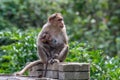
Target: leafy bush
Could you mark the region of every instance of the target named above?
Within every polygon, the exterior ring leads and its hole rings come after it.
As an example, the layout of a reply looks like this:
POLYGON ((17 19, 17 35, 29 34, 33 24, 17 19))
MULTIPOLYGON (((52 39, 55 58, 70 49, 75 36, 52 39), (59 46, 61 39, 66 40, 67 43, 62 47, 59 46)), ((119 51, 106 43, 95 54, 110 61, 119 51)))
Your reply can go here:
POLYGON ((90 74, 91 80, 114 80, 112 79, 117 80, 119 80, 120 78, 120 65, 119 61, 120 63, 120 58, 116 56, 117 57, 112 57, 112 58, 108 56, 101 50, 94 50, 94 47, 90 45, 87 43, 71 42, 70 45, 70 49, 69 54, 66 60, 68 62, 86 62, 90 63, 91 67, 90 65, 90 74))
POLYGON ((54 12, 59 12, 62 10, 58 7, 60 6, 58 5, 52 1, 48 1, 46 0, 44 1, 40 0, 36 1, 32 0, 28 1, 30 0, 5 0, 5 1, 3 0, 1 1, 0 2, 0 18, 4 18, 4 20, 1 20, 4 22, 6 19, 6 22, 4 23, 1 24, 2 27, 6 27, 3 25, 6 25, 6 23, 9 25, 9 23, 16 25, 17 25, 17 27, 25 29, 25 28, 33 26, 31 27, 39 27, 43 25, 43 22, 44 24, 46 20, 48 15, 52 14, 54 12), (48 4, 48 6, 45 5, 48 4), (49 14, 48 12, 49 10, 49 14))
MULTIPOLYGON (((34 30, 34 31, 33 33, 33 29, 28 29, 30 30, 27 30, 24 32, 20 30, 16 30, 10 31, 11 30, 1 32, 0 35, 0 36, 5 38, 4 39, 6 42, 5 44, 7 45, 2 45, 0 48, 0 49, 3 53, 1 55, 0 62, 4 64, 0 65, 1 70, 0 71, 0 72, 11 73, 20 69, 21 69, 21 66, 23 66, 27 63, 25 62, 29 62, 33 60, 37 59, 36 54, 36 38, 38 30, 34 30)), ((2 39, 3 39, 3 38, 0 38, 2 39)))
POLYGON ((0 73, 12 73, 19 70, 23 68, 27 61, 28 62, 33 61, 37 59, 36 52, 37 54, 36 47, 36 38, 39 31, 39 29, 30 27, 39 27, 43 25, 47 20, 47 17, 51 14, 55 12, 60 12, 63 14, 65 23, 67 28, 67 32, 69 36, 70 40, 69 41, 70 48, 69 50, 69 54, 66 60, 66 61, 73 62, 89 62, 91 65, 91 80, 118 80, 120 79, 119 74, 120 76, 120 60, 118 56, 120 55, 120 18, 120 11, 119 7, 120 1, 118 0, 109 0, 111 1, 105 0, 54 0, 56 1, 50 0, 1 0, 0 3, 0 57, 0 63, 2 63, 0 66, 0 73))
POLYGON ((78 41, 79 40, 87 42, 88 41, 89 42, 97 48, 102 49, 106 52, 105 53, 111 56, 115 56, 116 54, 120 54, 120 50, 119 46, 120 46, 119 42, 120 32, 119 33, 120 27, 120 21, 119 17, 120 13, 119 6, 120 1, 118 0, 114 1, 114 0, 109 1, 107 0, 98 1, 100 0, 90 0, 86 1, 86 0, 77 1, 71 0, 72 1, 66 0, 59 0, 61 1, 55 0, 57 1, 47 0, 1 0, 0 3, 0 19, 1 23, 0 25, 0 29, 9 28, 16 26, 20 28, 25 29, 28 27, 39 27, 43 25, 46 21, 48 16, 53 13, 57 12, 61 12, 64 16, 65 22, 68 27, 70 36, 72 41, 73 41, 73 39, 78 41))
MULTIPOLYGON (((39 31, 39 29, 32 28, 31 30, 31 28, 25 31, 17 30, 10 31, 12 30, 5 31, 2 31, 0 34, 3 37, 7 37, 12 40, 16 40, 16 42, 6 45, 2 45, 0 48, 0 52, 3 54, 0 54, 1 58, 0 59, 0 63, 2 63, 2 65, 0 65, 0 73, 12 73, 19 70, 23 68, 27 62, 33 61, 37 59, 38 59, 36 55, 36 37, 39 31)), ((90 67, 91 72, 90 77, 91 75, 91 80, 106 80, 106 79, 110 80, 114 79, 116 80, 120 79, 119 74, 120 76, 120 61, 119 57, 112 57, 112 58, 107 55, 101 50, 95 50, 93 46, 88 43, 78 42, 79 41, 69 42, 69 55, 67 57, 66 61, 69 62, 86 62, 90 63, 91 66, 90 67)))

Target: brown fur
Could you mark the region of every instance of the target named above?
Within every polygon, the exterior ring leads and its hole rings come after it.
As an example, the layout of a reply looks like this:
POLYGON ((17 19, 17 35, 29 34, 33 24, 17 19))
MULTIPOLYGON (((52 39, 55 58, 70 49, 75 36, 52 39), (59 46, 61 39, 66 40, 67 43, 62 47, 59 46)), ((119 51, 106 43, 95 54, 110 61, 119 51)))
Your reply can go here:
POLYGON ((41 31, 38 36, 37 43, 38 55, 40 58, 40 60, 32 62, 25 67, 24 69, 19 72, 16 73, 16 75, 21 75, 27 70, 31 67, 39 63, 43 63, 44 64, 49 63, 53 63, 57 61, 58 62, 63 62, 65 59, 67 55, 68 51, 68 38, 66 33, 66 29, 63 19, 62 15, 60 13, 56 13, 52 15, 48 18, 48 21, 43 27, 41 31))

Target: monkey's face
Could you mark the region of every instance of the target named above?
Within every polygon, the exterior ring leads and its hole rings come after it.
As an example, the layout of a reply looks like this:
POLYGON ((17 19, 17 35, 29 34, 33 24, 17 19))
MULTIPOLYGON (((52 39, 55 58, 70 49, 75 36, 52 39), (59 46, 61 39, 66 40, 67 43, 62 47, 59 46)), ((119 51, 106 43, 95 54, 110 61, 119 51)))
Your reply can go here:
POLYGON ((55 21, 56 27, 63 28, 64 26, 64 24, 63 17, 59 16, 58 15, 55 19, 55 21))
POLYGON ((57 14, 54 14, 49 17, 49 21, 54 27, 63 28, 64 27, 64 23, 62 15, 59 13, 55 13, 57 14))

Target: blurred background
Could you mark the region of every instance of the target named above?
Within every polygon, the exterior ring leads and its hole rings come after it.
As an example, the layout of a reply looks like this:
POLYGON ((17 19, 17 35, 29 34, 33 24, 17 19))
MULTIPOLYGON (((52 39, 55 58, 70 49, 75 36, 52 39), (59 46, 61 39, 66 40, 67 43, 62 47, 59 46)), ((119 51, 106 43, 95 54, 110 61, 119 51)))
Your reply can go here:
POLYGON ((41 29, 44 23, 45 24, 46 23, 48 16, 56 12, 58 12, 62 13, 67 29, 67 33, 69 37, 69 44, 70 48, 69 50, 69 54, 67 57, 66 62, 87 62, 91 64, 91 80, 119 80, 120 78, 120 45, 120 0, 0 0, 0 73, 2 73, 9 74, 17 71, 23 68, 27 62, 33 61, 39 59, 36 55, 37 51, 36 46, 36 40, 37 36, 41 29))

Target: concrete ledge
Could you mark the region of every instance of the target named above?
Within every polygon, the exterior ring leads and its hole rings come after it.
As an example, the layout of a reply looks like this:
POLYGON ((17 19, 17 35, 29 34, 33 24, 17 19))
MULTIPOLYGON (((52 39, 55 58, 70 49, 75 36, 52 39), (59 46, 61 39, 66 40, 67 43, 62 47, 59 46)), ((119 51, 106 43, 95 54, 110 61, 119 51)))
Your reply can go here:
POLYGON ((62 80, 71 80, 69 79, 75 80, 73 79, 77 80, 75 79, 79 80, 78 79, 82 80, 80 79, 85 80, 89 80, 89 76, 91 74, 88 72, 59 72, 59 79, 62 80))
POLYGON ((76 63, 78 62, 74 63, 70 62, 72 63, 60 63, 59 66, 59 71, 64 71, 65 72, 69 71, 70 73, 70 71, 74 72, 72 71, 76 72, 85 71, 85 72, 90 70, 89 66, 90 68, 89 63, 76 63))
POLYGON ((32 67, 29 71, 29 75, 27 76, 20 76, 6 75, 2 75, 1 73, 0 78, 0 80, 89 80, 90 78, 90 64, 88 63, 80 63, 72 62, 72 63, 70 62, 66 63, 68 62, 64 62, 60 63, 48 64, 48 66, 46 76, 45 78, 42 77, 45 70, 44 69, 44 65, 42 64, 38 64, 32 67))
MULTIPOLYGON (((70 62, 66 63, 68 62, 64 62, 60 63, 54 63, 53 65, 49 64, 48 65, 47 71, 46 78, 50 78, 54 79, 63 80, 64 79, 65 80, 75 79, 79 80, 77 79, 84 80, 89 80, 90 78, 90 64, 88 63, 84 63, 70 62)), ((35 67, 37 66, 33 67, 31 71, 29 73, 30 75, 28 76, 32 76, 41 77, 39 76, 43 74, 45 70, 44 71, 44 67, 35 67)), ((42 64, 41 66, 43 66, 42 64)))
POLYGON ((5 75, 1 74, 3 75, 0 75, 0 80, 55 80, 57 79, 45 78, 40 78, 27 76, 19 76, 7 75, 3 74, 5 75))

